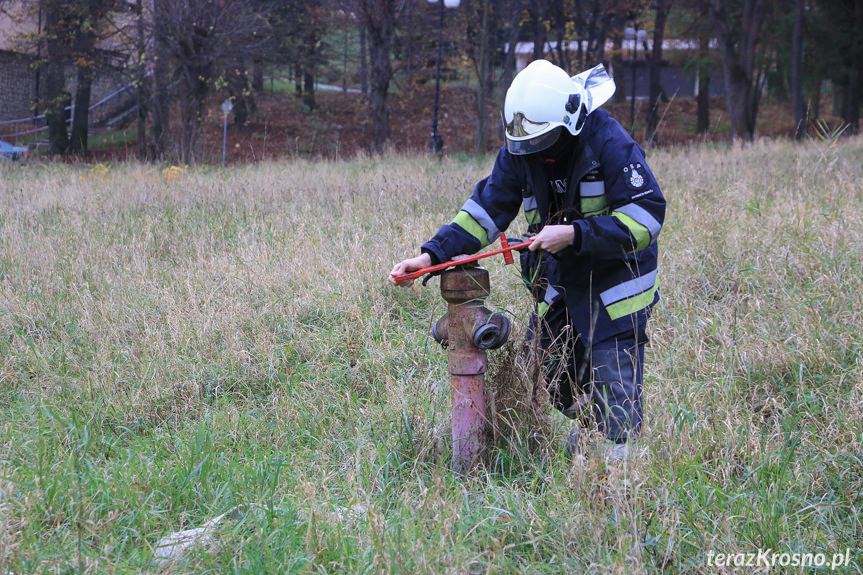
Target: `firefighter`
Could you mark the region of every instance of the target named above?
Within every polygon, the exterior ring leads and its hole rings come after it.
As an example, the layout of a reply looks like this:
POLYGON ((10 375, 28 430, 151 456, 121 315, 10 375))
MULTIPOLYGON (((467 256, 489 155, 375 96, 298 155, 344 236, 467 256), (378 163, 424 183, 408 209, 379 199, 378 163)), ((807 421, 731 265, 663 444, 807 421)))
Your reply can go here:
MULTIPOLYGON (((396 281, 397 276, 477 251, 493 242, 522 210, 533 242, 521 256, 522 276, 537 302, 529 322, 528 337, 535 336, 542 347, 544 374, 554 406, 568 417, 578 418, 585 408, 606 439, 607 454, 623 458, 642 428, 642 382, 647 320, 659 298, 657 282, 658 237, 665 215, 665 199, 646 161, 644 151, 601 106, 611 98, 616 86, 601 64, 573 77, 546 60, 536 60, 516 75, 506 94, 503 115, 506 143, 500 150, 490 175, 479 182, 458 214, 421 247, 421 254, 396 264, 388 276, 391 283, 409 287, 413 280, 396 281)), ((571 432, 567 449, 573 448, 578 435, 571 432)))

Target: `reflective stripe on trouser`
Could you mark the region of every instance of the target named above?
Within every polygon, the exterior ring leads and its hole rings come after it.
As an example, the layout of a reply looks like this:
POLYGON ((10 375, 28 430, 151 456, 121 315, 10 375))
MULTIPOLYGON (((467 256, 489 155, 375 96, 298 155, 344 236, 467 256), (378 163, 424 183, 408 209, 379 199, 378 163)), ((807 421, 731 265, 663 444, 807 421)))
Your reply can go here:
POLYGON ((531 342, 539 324, 542 365, 553 406, 562 412, 574 403, 576 398, 588 393, 591 400, 591 414, 599 430, 611 441, 620 442, 637 437, 640 432, 643 418, 642 393, 644 346, 647 341, 637 341, 634 333, 608 341, 596 343, 587 348, 577 336, 564 305, 556 305, 551 308, 543 319, 532 314, 526 338, 531 342))

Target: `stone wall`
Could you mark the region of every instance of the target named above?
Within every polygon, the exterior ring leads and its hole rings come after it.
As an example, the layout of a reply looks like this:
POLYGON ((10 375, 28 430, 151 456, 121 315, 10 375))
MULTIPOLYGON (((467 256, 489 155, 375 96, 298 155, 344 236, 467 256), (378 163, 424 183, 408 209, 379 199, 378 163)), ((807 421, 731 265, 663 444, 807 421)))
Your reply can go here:
POLYGON ((8 51, 0 51, 0 121, 26 118, 32 114, 32 106, 35 100, 36 74, 31 67, 32 57, 8 51))
MULTIPOLYGON (((37 72, 32 66, 34 58, 27 55, 9 51, 0 50, 0 121, 24 119, 32 115, 36 100, 37 72)), ((105 66, 96 73, 91 90, 91 106, 128 83, 121 68, 105 66)), ((64 90, 74 97, 76 86, 76 70, 72 65, 65 68, 66 81, 64 90)), ((44 90, 44 76, 40 87, 44 90)), ((2 131, 9 132, 8 125, 2 131)))

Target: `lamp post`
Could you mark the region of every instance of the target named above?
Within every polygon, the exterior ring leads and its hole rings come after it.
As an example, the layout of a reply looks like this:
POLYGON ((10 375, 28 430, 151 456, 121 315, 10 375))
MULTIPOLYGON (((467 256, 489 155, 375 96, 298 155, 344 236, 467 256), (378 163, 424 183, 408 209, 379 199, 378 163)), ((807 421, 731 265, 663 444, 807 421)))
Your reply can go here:
POLYGON ((443 147, 443 138, 437 133, 438 123, 439 95, 440 89, 440 77, 442 54, 442 37, 444 21, 444 6, 454 8, 459 6, 461 0, 427 0, 431 3, 438 3, 440 8, 439 15, 439 30, 438 47, 436 67, 435 94, 432 124, 430 148, 437 155, 441 155, 443 147))
POLYGON ((637 54, 638 42, 647 42, 647 31, 639 28, 639 23, 636 19, 633 23, 635 27, 627 27, 624 31, 624 40, 630 40, 633 42, 632 55, 632 88, 630 122, 630 130, 634 129, 634 113, 636 93, 636 74, 637 54))

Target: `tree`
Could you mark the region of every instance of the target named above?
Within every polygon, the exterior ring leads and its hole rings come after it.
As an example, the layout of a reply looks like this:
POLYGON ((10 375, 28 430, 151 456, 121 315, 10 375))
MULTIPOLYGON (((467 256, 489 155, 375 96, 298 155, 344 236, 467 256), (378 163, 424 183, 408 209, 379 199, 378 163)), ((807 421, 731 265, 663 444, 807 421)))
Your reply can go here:
POLYGON ((67 7, 66 18, 73 22, 72 37, 72 56, 77 76, 75 102, 73 113, 70 147, 72 153, 85 156, 88 152, 89 110, 93 77, 99 66, 99 62, 96 53, 96 45, 99 38, 99 29, 116 3, 112 0, 78 0, 67 7))
POLYGON ((658 105, 662 89, 661 82, 662 48, 666 23, 671 6, 673 0, 656 0, 654 4, 655 15, 653 45, 649 61, 649 103, 647 115, 645 140, 648 145, 657 145, 656 133, 658 122, 658 105))
POLYGON ((853 0, 853 7, 849 10, 852 23, 851 29, 850 48, 848 52, 847 68, 849 78, 843 111, 843 118, 850 128, 850 133, 858 133, 859 127, 861 97, 863 97, 863 0, 853 0))
POLYGON ((305 106, 309 109, 315 109, 315 82, 318 69, 325 63, 325 45, 322 40, 327 27, 332 22, 327 18, 329 7, 325 4, 303 0, 286 0, 275 4, 271 14, 270 23, 273 30, 277 32, 275 39, 278 52, 277 62, 290 64, 294 70, 297 92, 303 99, 305 106))
POLYGON ((370 62, 369 107, 372 124, 372 136, 369 148, 376 153, 383 152, 390 138, 388 99, 389 86, 393 76, 391 57, 397 17, 404 3, 397 0, 356 0, 355 5, 357 15, 365 27, 370 62))
MULTIPOLYGON (((48 127, 49 152, 54 154, 71 153, 86 155, 89 130, 89 111, 93 78, 103 64, 96 44, 110 34, 104 34, 102 29, 109 15, 116 7, 116 0, 41 0, 31 5, 24 4, 25 15, 29 9, 36 20, 44 23, 33 37, 38 45, 37 53, 44 57, 37 60, 37 67, 44 72, 45 82, 39 105, 44 110, 48 127), (75 70, 76 76, 74 101, 66 86, 67 67, 75 70), (68 129, 71 122, 71 139, 68 129)), ((112 29, 110 35, 115 33, 117 29, 112 29)))
POLYGON ((791 59, 791 82, 792 106, 795 124, 795 138, 800 139, 805 131, 806 125, 806 116, 805 103, 803 97, 802 67, 803 59, 804 0, 795 0, 793 19, 793 25, 791 59))
POLYGON ((706 134, 710 127, 710 92, 709 39, 708 35, 702 34, 698 40, 699 44, 697 62, 697 79, 698 77, 697 92, 696 134, 706 134))
POLYGON ((627 22, 636 19, 643 9, 644 0, 610 0, 603 2, 596 0, 575 0, 572 12, 574 16, 573 23, 578 41, 575 65, 578 70, 585 70, 599 63, 605 63, 607 59, 605 49, 607 39, 611 36, 617 35, 627 22), (589 7, 584 6, 585 1, 590 3, 589 7))
POLYGON ((489 100, 494 90, 494 46, 492 40, 497 36, 498 24, 498 7, 489 0, 475 0, 464 7, 464 11, 469 14, 467 33, 467 54, 473 64, 478 83, 476 91, 477 123, 476 151, 481 152, 486 151, 489 145, 488 120, 488 108, 489 100))
MULTIPOLYGON (((182 124, 182 130, 178 152, 180 161, 191 164, 198 160, 199 153, 197 149, 207 96, 215 86, 226 87, 226 74, 239 53, 249 58, 264 51, 271 37, 262 3, 237 0, 155 0, 153 16, 157 66, 166 66, 154 74, 164 95, 167 74, 177 80, 182 124)), ((162 136, 167 128, 167 106, 160 102, 156 107, 161 109, 158 113, 159 135, 154 133, 154 138, 162 136)))
POLYGON ((696 78, 696 132, 703 135, 710 129, 710 87, 712 74, 717 65, 716 58, 711 49, 711 42, 715 37, 715 32, 711 21, 702 16, 708 11, 708 0, 675 0, 674 10, 669 16, 668 26, 677 37, 685 39, 692 39, 697 42, 697 50, 688 52, 685 61, 685 66, 694 71, 696 78))
POLYGON ((67 116, 66 110, 70 103, 70 97, 65 87, 64 63, 68 61, 70 36, 64 18, 64 8, 62 0, 43 0, 45 23, 42 39, 45 45, 46 62, 42 63, 45 69, 45 96, 42 102, 48 128, 49 142, 49 154, 61 154, 66 152, 68 147, 67 116))
POLYGON ((731 126, 731 140, 753 141, 758 107, 763 86, 763 75, 756 65, 757 48, 761 37, 762 27, 767 0, 742 0, 742 6, 733 0, 709 0, 709 14, 714 25, 723 67, 728 110, 731 126))

